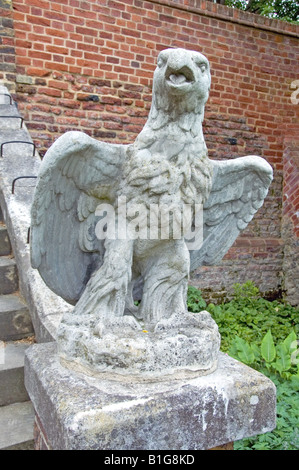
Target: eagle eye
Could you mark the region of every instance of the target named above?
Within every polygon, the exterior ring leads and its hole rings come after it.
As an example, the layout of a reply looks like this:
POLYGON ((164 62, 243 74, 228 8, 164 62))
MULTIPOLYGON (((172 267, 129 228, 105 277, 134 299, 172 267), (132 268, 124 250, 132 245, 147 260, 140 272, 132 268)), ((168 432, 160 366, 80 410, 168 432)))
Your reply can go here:
POLYGON ((203 74, 207 69, 207 64, 204 62, 199 62, 201 63, 197 63, 197 65, 200 69, 203 74))
POLYGON ((162 67, 164 65, 166 61, 166 57, 161 55, 158 58, 157 63, 158 67, 162 67))

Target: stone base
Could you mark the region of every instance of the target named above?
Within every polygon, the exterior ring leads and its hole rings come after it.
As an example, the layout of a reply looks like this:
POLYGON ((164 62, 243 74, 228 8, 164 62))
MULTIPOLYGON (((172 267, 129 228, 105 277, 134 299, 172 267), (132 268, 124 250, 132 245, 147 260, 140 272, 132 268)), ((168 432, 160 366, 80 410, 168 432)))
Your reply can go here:
POLYGON ((25 383, 47 441, 48 448, 55 450, 196 450, 211 449, 239 439, 273 430, 275 426, 276 409, 275 387, 271 381, 261 374, 223 354, 219 354, 219 362, 217 370, 209 375, 190 378, 182 378, 174 375, 163 380, 144 378, 140 373, 140 380, 106 372, 100 377, 92 377, 64 368, 59 361, 56 343, 46 343, 31 346, 27 351, 25 363, 25 383))
POLYGON ((92 315, 77 315, 71 313, 63 317, 58 330, 57 340, 59 355, 64 366, 91 375, 100 374, 108 372, 124 375, 133 376, 139 380, 141 374, 145 377, 159 377, 160 381, 165 376, 181 373, 181 375, 204 375, 212 372, 216 369, 221 340, 217 325, 208 312, 204 311, 195 314, 188 312, 181 314, 174 314, 170 317, 162 320, 154 325, 142 325, 132 316, 114 317, 103 324, 100 334, 95 328, 92 315))

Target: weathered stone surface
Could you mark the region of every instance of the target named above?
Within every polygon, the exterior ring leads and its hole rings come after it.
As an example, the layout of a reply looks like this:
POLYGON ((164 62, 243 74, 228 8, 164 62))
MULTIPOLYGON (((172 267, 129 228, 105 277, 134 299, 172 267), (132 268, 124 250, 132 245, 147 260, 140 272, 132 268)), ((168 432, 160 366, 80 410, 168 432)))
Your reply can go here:
POLYGON ((34 446, 33 434, 34 412, 32 405, 29 401, 26 402, 13 404, 0 408, 0 450, 33 450, 34 446))
POLYGON ((223 354, 219 358, 219 366, 216 371, 206 376, 183 378, 176 374, 162 377, 158 380, 148 380, 141 375, 137 378, 116 374, 104 373, 95 378, 70 370, 60 365, 55 342, 31 346, 27 351, 25 362, 25 378, 27 390, 47 436, 50 447, 56 449, 170 450, 192 449, 208 449, 249 436, 270 431, 275 427, 275 388, 272 382, 261 374, 223 354))
POLYGON ((24 384, 24 355, 25 351, 28 347, 28 344, 19 343, 19 344, 11 342, 12 343, 4 343, 1 353, 3 357, 3 363, 0 363, 0 406, 8 405, 17 402, 23 402, 28 400, 28 396, 24 384))
POLYGON ((0 339, 6 341, 15 340, 20 339, 33 334, 33 329, 31 320, 30 313, 27 307, 23 302, 18 295, 5 295, 0 297, 0 339))
POLYGON ((14 259, 6 257, 0 257, 0 275, 1 279, 0 290, 0 295, 10 294, 14 292, 18 289, 18 275, 16 263, 14 259))
POLYGON ((126 327, 122 320, 118 326, 117 319, 111 326, 111 331, 100 337, 96 335, 90 336, 90 320, 88 316, 84 316, 84 328, 81 319, 76 315, 72 316, 72 324, 63 320, 60 325, 59 348, 59 353, 62 363, 90 374, 106 371, 116 372, 133 377, 138 377, 140 373, 150 377, 187 371, 197 372, 197 374, 204 374, 214 371, 217 366, 220 343, 220 335, 216 324, 208 312, 204 311, 200 313, 178 315, 157 323, 154 329, 149 330, 126 327), (78 322, 81 326, 80 331, 77 326, 78 322))
POLYGON ((11 247, 8 235, 7 230, 5 226, 0 225, 0 256, 10 255, 9 254, 11 253, 11 247))

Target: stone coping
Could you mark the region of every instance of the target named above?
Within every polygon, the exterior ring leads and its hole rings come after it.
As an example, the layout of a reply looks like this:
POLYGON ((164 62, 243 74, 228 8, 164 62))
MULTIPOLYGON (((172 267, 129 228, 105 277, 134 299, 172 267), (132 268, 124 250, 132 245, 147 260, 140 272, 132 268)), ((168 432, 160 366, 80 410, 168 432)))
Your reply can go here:
POLYGON ((219 4, 206 0, 147 0, 151 3, 167 6, 176 9, 183 10, 205 16, 242 25, 280 34, 293 36, 294 37, 299 37, 299 25, 293 24, 282 20, 269 18, 262 15, 219 4))

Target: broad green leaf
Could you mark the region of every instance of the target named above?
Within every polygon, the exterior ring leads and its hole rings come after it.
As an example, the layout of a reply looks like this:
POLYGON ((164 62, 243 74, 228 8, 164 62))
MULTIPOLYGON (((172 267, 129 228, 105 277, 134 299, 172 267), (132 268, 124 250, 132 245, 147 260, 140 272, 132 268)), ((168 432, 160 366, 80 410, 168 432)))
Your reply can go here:
POLYGON ((286 347, 291 353, 295 350, 296 350, 297 346, 296 340, 297 340, 296 334, 293 329, 291 332, 283 342, 283 343, 286 347))
POLYGON ((283 369, 281 370, 285 371, 290 369, 291 367, 291 360, 290 353, 288 349, 285 345, 286 344, 281 344, 277 346, 277 361, 282 364, 283 369))
POLYGON ((298 370, 299 372, 299 353, 298 342, 296 341, 291 344, 294 345, 293 353, 292 351, 291 356, 291 362, 293 365, 297 365, 298 370))
POLYGON ((251 350, 253 351, 255 358, 256 361, 260 360, 261 352, 260 354, 260 349, 258 345, 254 343, 252 343, 251 346, 251 350))
POLYGON ((299 392, 299 370, 297 375, 293 375, 291 378, 292 383, 294 387, 295 387, 298 392, 299 392))
POLYGON ((252 350, 250 346, 246 341, 239 337, 235 337, 235 343, 238 350, 238 358, 243 362, 246 364, 251 364, 254 362, 255 358, 254 352, 252 350))
POLYGON ((287 348, 284 344, 279 344, 276 349, 277 349, 277 357, 276 362, 272 364, 275 369, 279 371, 280 374, 290 369, 291 367, 291 363, 290 354, 287 348))
POLYGON ((264 360, 269 363, 273 361, 275 359, 276 355, 276 350, 271 332, 271 330, 269 330, 264 337, 261 343, 261 353, 264 360))

